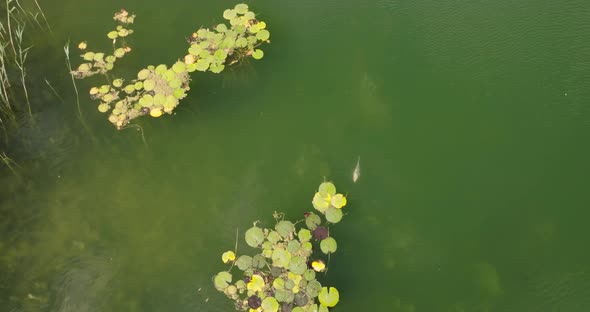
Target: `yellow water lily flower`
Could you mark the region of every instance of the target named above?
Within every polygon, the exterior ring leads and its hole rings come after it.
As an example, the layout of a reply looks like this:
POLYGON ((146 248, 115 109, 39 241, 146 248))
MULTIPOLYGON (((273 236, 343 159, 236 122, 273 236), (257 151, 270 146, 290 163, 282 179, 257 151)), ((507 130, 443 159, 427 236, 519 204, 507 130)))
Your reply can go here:
POLYGON ((321 260, 315 260, 313 261, 312 261, 311 265, 314 270, 314 271, 318 272, 322 272, 324 271, 326 267, 325 263, 321 260))

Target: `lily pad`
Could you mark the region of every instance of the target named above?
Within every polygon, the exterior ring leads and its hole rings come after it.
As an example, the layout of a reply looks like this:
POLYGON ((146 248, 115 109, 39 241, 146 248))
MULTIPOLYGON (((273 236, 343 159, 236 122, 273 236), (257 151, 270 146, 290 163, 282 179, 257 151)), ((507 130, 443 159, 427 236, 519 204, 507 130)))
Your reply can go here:
POLYGON ((252 257, 245 255, 243 255, 239 257, 235 263, 238 268, 243 271, 244 271, 252 267, 252 257))
POLYGON ((253 267, 261 269, 265 267, 267 263, 265 257, 259 254, 257 255, 255 255, 252 259, 252 265, 253 267))
POLYGON ((214 281, 215 288, 221 291, 225 290, 231 282, 232 280, 232 275, 228 272, 222 271, 224 272, 220 272, 215 276, 214 281))
POLYGON ((257 274, 253 274, 250 280, 251 281, 247 283, 247 289, 249 290, 256 291, 254 292, 262 291, 265 285, 264 278, 261 276, 257 274))
POLYGON ((345 206, 347 202, 347 199, 341 194, 337 194, 331 197, 331 205, 334 207, 339 209, 345 206))
POLYGON ((331 237, 327 237, 320 242, 320 248, 322 251, 322 252, 326 254, 333 253, 337 250, 337 243, 335 239, 331 237))
POLYGON ((330 196, 334 196, 336 193, 336 189, 334 184, 330 182, 324 182, 320 184, 318 191, 321 193, 326 193, 330 195, 330 196))
POLYGON ((274 231, 270 231, 267 238, 269 242, 273 243, 271 244, 276 244, 278 242, 282 239, 280 234, 278 232, 274 231))
POLYGON ((331 207, 327 209, 325 213, 326 220, 332 223, 336 223, 340 222, 343 216, 342 210, 332 207, 331 207))
POLYGON ((183 62, 177 61, 172 67, 173 71, 177 73, 181 73, 185 71, 186 69, 185 63, 183 62))
POLYGON ((330 195, 324 192, 316 192, 313 198, 312 203, 315 209, 321 212, 324 212, 329 208, 330 204, 330 195))
POLYGON ((216 31, 220 32, 224 32, 228 30, 227 26, 224 24, 218 24, 215 29, 216 29, 216 31))
POLYGON ((277 290, 283 290, 285 287, 285 280, 281 279, 283 278, 278 278, 273 281, 273 288, 275 288, 277 290))
POLYGON ((268 30, 264 29, 261 30, 256 33, 257 40, 258 39, 264 41, 268 40, 270 36, 270 32, 268 30))
POLYGON ((307 269, 306 259, 300 256, 296 256, 291 259, 291 260, 289 264, 289 269, 292 273, 300 275, 304 274, 304 273, 307 269))
POLYGON ((143 86, 145 91, 149 91, 153 90, 156 84, 156 82, 152 79, 147 79, 143 82, 143 86))
POLYGON ((306 226, 307 226, 309 230, 313 231, 317 226, 321 224, 321 218, 317 215, 313 213, 310 213, 305 219, 306 226))
POLYGON ((253 58, 258 60, 263 58, 264 54, 264 52, 260 49, 256 49, 252 54, 252 56, 253 58))
POLYGON ((300 242, 296 240, 293 240, 288 243, 287 248, 288 251, 293 254, 297 252, 300 248, 301 247, 301 243, 300 242))
POLYGON ((234 9, 238 14, 246 14, 244 13, 248 12, 248 5, 246 4, 240 3, 235 6, 234 9))
POLYGON ((277 312, 279 308, 279 305, 277 301, 274 297, 266 297, 262 302, 261 306, 264 312, 277 312))
POLYGON ((281 268, 287 268, 291 260, 291 254, 286 250, 282 248, 276 248, 273 252, 271 257, 273 261, 273 266, 281 268))
POLYGON ((318 296, 319 302, 323 305, 324 305, 328 307, 333 307, 338 303, 339 299, 339 294, 338 290, 334 287, 330 287, 329 290, 327 287, 323 287, 320 292, 318 296))
POLYGON ((288 238, 295 230, 295 228, 292 222, 283 220, 283 221, 278 222, 275 227, 275 230, 284 238, 288 238))
POLYGON ((141 103, 142 107, 149 107, 153 105, 153 98, 151 95, 147 94, 140 98, 139 103, 140 105, 141 103))
POLYGON ((205 59, 199 59, 196 63, 196 67, 195 67, 197 71, 205 71, 209 68, 210 62, 205 59))
POLYGON ((118 36, 118 32, 116 31, 110 31, 107 35, 107 36, 109 39, 113 39, 113 40, 117 38, 118 36))
POLYGON ((312 235, 311 236, 311 232, 307 229, 302 229, 304 228, 300 229, 297 236, 301 242, 306 242, 310 240, 312 235))
POLYGON ((99 105, 98 104, 98 108, 99 112, 103 113, 107 112, 110 108, 109 104, 103 103, 99 105))
POLYGON ((312 298, 314 298, 318 296, 320 291, 322 287, 320 283, 317 280, 313 280, 308 283, 306 287, 306 293, 312 298))
POLYGON ((137 76, 139 80, 144 80, 149 76, 150 72, 150 71, 146 69, 143 69, 138 72, 137 76))
POLYGON ((226 9, 223 13, 223 18, 229 20, 230 20, 236 17, 236 11, 232 9, 226 9))
POLYGON ((307 281, 311 281, 315 280, 316 276, 315 271, 311 269, 307 269, 303 274, 303 276, 307 281))
POLYGON ((263 242, 265 238, 262 229, 261 229, 257 227, 253 227, 246 231, 245 236, 245 240, 248 245, 252 247, 257 247, 263 242))
POLYGON ((153 96, 154 98, 154 104, 158 106, 164 106, 166 102, 166 96, 164 94, 158 93, 153 96))

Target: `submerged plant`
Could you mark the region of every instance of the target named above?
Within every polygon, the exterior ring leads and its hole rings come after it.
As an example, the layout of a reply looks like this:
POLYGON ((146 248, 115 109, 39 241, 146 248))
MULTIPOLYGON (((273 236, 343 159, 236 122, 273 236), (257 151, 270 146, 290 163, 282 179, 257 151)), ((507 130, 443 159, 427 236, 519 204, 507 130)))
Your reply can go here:
MULTIPOLYGON (((101 100, 97 110, 103 113, 110 112, 109 119, 119 130, 135 118, 148 114, 153 117, 160 117, 163 113, 171 114, 178 105, 180 100, 186 97, 189 90, 190 73, 195 71, 220 73, 228 66, 234 64, 247 57, 261 59, 264 55, 263 51, 257 48, 264 42, 269 42, 270 34, 264 21, 257 20, 255 13, 251 12, 246 4, 237 4, 234 8, 225 10, 223 16, 230 24, 219 24, 211 28, 200 28, 187 39, 190 45, 186 55, 170 66, 165 64, 150 65, 140 70, 136 77, 127 81, 118 77, 106 84, 90 88, 91 98, 101 100)), ((88 51, 80 56, 86 61, 71 73, 78 78, 84 78, 98 74, 103 74, 108 78, 108 72, 112 70, 117 60, 122 58, 132 50, 126 43, 126 37, 134 33, 128 26, 134 22, 136 16, 129 13, 124 9, 113 16, 119 25, 113 30, 107 33, 107 37, 113 41, 113 52, 109 54, 88 51)), ((82 41, 78 47, 86 52, 87 43, 82 41)))
POLYGON ((237 311, 278 312, 323 312, 336 305, 339 300, 339 293, 336 288, 323 286, 317 279, 319 273, 327 271, 326 261, 319 256, 319 251, 328 257, 337 250, 337 242, 330 234, 329 225, 337 223, 342 219, 342 209, 346 204, 346 197, 337 193, 334 184, 330 182, 323 182, 311 202, 319 214, 311 212, 305 213, 305 219, 293 222, 284 219, 284 215, 275 213, 276 224, 273 229, 259 227, 257 223, 245 232, 245 242, 258 251, 253 255, 242 255, 238 257, 234 251, 227 251, 222 254, 222 263, 231 264, 230 269, 218 273, 213 279, 216 289, 235 302, 235 306, 237 311), (234 274, 230 271, 236 266, 242 274, 234 274))

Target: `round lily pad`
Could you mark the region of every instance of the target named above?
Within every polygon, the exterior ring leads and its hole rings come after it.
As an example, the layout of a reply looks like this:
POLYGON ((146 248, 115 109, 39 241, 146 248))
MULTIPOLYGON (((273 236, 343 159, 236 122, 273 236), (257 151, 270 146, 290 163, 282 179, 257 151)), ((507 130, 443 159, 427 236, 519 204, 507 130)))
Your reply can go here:
POLYGON ((275 244, 281 240, 281 235, 279 235, 279 233, 275 231, 270 231, 267 238, 270 243, 275 244))
POLYGON ((245 235, 245 239, 247 244, 252 247, 258 247, 265 239, 263 231, 259 228, 255 226, 246 231, 245 235))
POLYGON ((147 78, 149 76, 150 72, 148 69, 143 69, 138 72, 137 76, 139 80, 143 80, 147 78))
POLYGON ((300 275, 302 275, 307 269, 306 259, 300 256, 296 256, 291 259, 291 260, 289 264, 289 269, 292 273, 300 275))
POLYGON ((264 29, 261 30, 256 33, 257 40, 258 39, 264 41, 268 40, 270 36, 270 32, 268 30, 264 29))
POLYGON ((336 189, 334 184, 330 182, 322 182, 317 190, 321 193, 326 193, 331 196, 335 195, 336 193, 336 189))
POLYGON ((323 305, 324 305, 328 307, 333 307, 338 303, 339 299, 339 294, 338 290, 334 287, 326 288, 328 287, 323 287, 319 293, 318 298, 319 302, 323 305))
POLYGON ((322 251, 322 252, 326 254, 333 253, 337 250, 337 243, 335 239, 331 237, 327 237, 320 242, 320 248, 322 251))
POLYGON ((226 9, 223 13, 223 18, 229 20, 230 20, 236 17, 236 11, 231 9, 226 9))
POLYGON ((255 274, 251 276, 250 282, 247 283, 247 289, 250 290, 257 292, 262 290, 263 289, 265 285, 264 278, 261 276, 257 274, 255 274))
POLYGON ((154 100, 154 104, 158 106, 164 106, 164 105, 166 102, 166 96, 164 94, 158 93, 153 96, 154 100))
POLYGON ((315 240, 322 240, 328 237, 329 236, 329 232, 328 229, 323 226, 318 226, 313 230, 312 234, 315 240))
POLYGON ((218 61, 219 62, 215 62, 211 63, 209 70, 214 73, 218 73, 222 72, 225 66, 220 62, 218 61))
POLYGON ((99 112, 104 113, 108 111, 110 107, 109 105, 105 103, 101 103, 98 107, 99 112))
POLYGON ((332 207, 331 207, 327 209, 325 213, 326 220, 332 223, 336 223, 340 222, 343 216, 342 210, 332 207))
POLYGON ((94 59, 94 55, 96 55, 92 52, 87 52, 83 55, 83 59, 87 61, 92 61, 94 59))
POLYGON ((153 90, 156 84, 156 82, 152 79, 147 79, 143 82, 143 86, 144 90, 149 91, 153 90))
POLYGON ((199 59, 196 63, 196 67, 195 67, 197 71, 205 71, 209 68, 210 62, 205 59, 199 59))
POLYGON ((165 64, 162 64, 158 65, 155 69, 155 73, 160 75, 164 74, 167 70, 167 66, 165 64))
POLYGON ((329 196, 330 195, 324 192, 316 192, 313 198, 312 203, 315 209, 321 212, 325 212, 328 208, 330 205, 329 196))
POLYGON ((313 213, 310 213, 305 219, 306 226, 311 230, 313 231, 320 223, 321 225, 321 218, 317 215, 313 213))
POLYGON ((126 53, 124 49, 123 48, 119 48, 114 51, 114 56, 118 58, 122 58, 125 54, 126 53))
POLYGON ((320 283, 316 280, 315 280, 308 282, 306 289, 306 293, 312 298, 313 298, 317 297, 322 287, 320 283))
POLYGON ((282 248, 275 248, 273 252, 271 257, 273 261, 273 266, 281 268, 287 268, 291 260, 291 254, 286 250, 282 248))
POLYGON ((234 9, 238 14, 243 14, 247 12, 248 12, 248 5, 246 4, 240 3, 235 6, 234 9))
POLYGON ((252 54, 252 56, 253 58, 259 60, 257 59, 262 59, 264 55, 264 52, 260 49, 256 49, 252 54))
POLYGON ((93 60, 99 62, 103 61, 104 57, 104 53, 95 53, 94 56, 93 60))
POLYGON ((304 228, 300 229, 297 236, 301 242, 306 242, 310 240, 312 235, 311 236, 311 232, 307 229, 302 229, 304 228))
POLYGON ((252 267, 252 257, 245 255, 243 255, 239 257, 235 263, 237 265, 240 270, 244 271, 252 267))
POLYGON ((222 271, 224 272, 220 272, 215 276, 214 281, 215 288, 221 291, 225 290, 231 282, 232 280, 232 275, 228 272, 222 271))
POLYGON ((311 269, 307 269, 303 274, 303 278, 304 276, 305 280, 310 281, 315 280, 316 276, 315 271, 311 269))
POLYGON ((347 199, 341 194, 337 194, 331 197, 331 205, 334 207, 339 209, 345 206, 347 202, 347 199))
POLYGON ((260 297, 253 295, 247 299, 248 306, 252 309, 257 309, 261 306, 262 302, 262 300, 260 297))
POLYGON ((252 259, 252 266, 255 268, 261 269, 265 267, 267 263, 265 257, 259 254, 257 255, 255 255, 252 259))
POLYGON ((185 90, 182 88, 178 88, 174 90, 173 94, 174 98, 179 99, 181 99, 185 97, 185 90))
POLYGON ((289 221, 284 220, 279 222, 275 225, 275 230, 284 238, 288 238, 295 230, 293 223, 289 221))
POLYGON ((287 250, 291 253, 295 253, 300 249, 301 245, 301 243, 300 242, 296 240, 293 240, 289 242, 287 246, 287 250))
POLYGON ((110 64, 114 63, 116 61, 116 57, 113 55, 109 55, 105 57, 105 61, 110 64))
POLYGON ((172 67, 173 71, 177 73, 181 73, 185 71, 186 69, 185 63, 183 62, 177 61, 172 67))

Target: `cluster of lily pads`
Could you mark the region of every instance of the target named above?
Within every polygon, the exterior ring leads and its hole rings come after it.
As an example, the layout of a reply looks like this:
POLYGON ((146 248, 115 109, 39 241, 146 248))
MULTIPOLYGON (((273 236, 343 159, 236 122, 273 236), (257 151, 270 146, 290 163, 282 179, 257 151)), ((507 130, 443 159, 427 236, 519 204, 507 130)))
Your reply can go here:
POLYGON ((275 228, 260 228, 257 223, 245 232, 245 242, 258 251, 253 255, 242 255, 238 257, 234 251, 227 251, 222 254, 222 262, 232 266, 227 270, 219 272, 213 279, 216 289, 235 302, 236 311, 263 312, 327 312, 329 307, 334 307, 339 302, 339 293, 336 288, 323 286, 317 279, 319 273, 327 271, 326 263, 319 255, 318 250, 327 256, 337 251, 337 241, 330 235, 329 226, 342 220, 342 209, 346 204, 346 196, 337 193, 334 184, 330 182, 323 182, 313 198, 312 203, 318 213, 307 212, 304 219, 294 223, 284 219, 284 215, 275 213, 275 228), (237 266, 242 274, 234 274, 230 271, 237 266))
MULTIPOLYGON (((89 93, 92 98, 100 100, 98 110, 103 113, 110 112, 108 120, 120 129, 136 118, 148 114, 153 117, 161 117, 164 113, 171 114, 189 90, 190 74, 195 71, 219 73, 223 71, 226 65, 232 65, 246 57, 261 59, 264 55, 263 51, 257 48, 264 42, 269 42, 270 34, 264 21, 257 20, 255 13, 251 12, 246 4, 237 4, 234 8, 225 10, 223 16, 230 24, 219 24, 211 28, 200 28, 190 36, 188 54, 169 67, 164 64, 147 66, 138 72, 137 77, 126 82, 121 78, 117 78, 108 84, 91 88, 89 93)), ((103 74, 108 77, 107 72, 113 69, 115 61, 131 51, 123 39, 134 32, 126 26, 134 22, 135 16, 123 9, 114 15, 114 19, 119 23, 115 30, 108 32, 107 37, 113 41, 114 50, 112 55, 95 52, 86 52, 80 56, 86 61, 71 73, 78 78, 84 78, 97 74, 103 74)), ((82 50, 86 50, 87 44, 83 42, 78 46, 82 50)))

